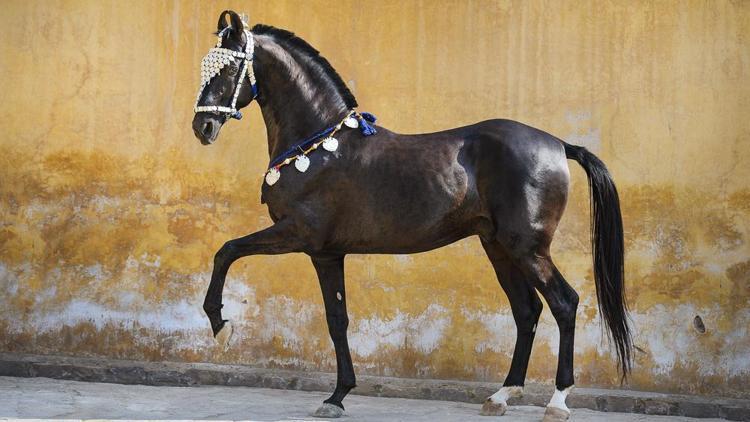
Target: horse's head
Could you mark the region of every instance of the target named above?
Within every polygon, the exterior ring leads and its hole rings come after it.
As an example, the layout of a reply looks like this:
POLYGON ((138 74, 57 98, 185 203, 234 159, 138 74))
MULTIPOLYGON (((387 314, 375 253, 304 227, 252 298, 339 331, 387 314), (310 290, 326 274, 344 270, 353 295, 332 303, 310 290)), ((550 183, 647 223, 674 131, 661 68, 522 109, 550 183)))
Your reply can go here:
POLYGON ((196 137, 205 145, 213 143, 216 139, 222 125, 230 118, 240 119, 243 115, 238 111, 249 104, 257 95, 253 66, 253 55, 254 43, 252 34, 243 19, 234 11, 223 11, 219 18, 217 30, 218 42, 201 61, 201 83, 194 108, 195 114, 192 125, 196 137), (229 24, 225 19, 229 16, 229 24))

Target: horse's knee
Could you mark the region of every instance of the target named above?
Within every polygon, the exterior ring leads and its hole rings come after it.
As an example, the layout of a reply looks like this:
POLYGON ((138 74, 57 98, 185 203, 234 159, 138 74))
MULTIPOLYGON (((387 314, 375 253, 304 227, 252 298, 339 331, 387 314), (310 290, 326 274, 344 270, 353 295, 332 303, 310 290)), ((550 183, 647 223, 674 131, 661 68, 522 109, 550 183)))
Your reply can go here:
POLYGON ((237 248, 231 241, 227 241, 216 253, 214 257, 214 265, 220 265, 225 262, 232 259, 237 253, 237 248))
POLYGON ((333 341, 342 340, 346 338, 346 332, 348 327, 349 321, 347 314, 326 314, 326 318, 329 330, 329 333, 333 341))

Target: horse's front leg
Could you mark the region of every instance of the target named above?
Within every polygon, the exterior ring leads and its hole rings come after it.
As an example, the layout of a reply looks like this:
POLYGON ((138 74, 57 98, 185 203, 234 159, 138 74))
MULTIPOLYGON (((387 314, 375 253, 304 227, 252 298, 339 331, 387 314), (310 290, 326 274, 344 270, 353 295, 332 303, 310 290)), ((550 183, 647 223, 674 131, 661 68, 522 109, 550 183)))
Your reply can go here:
POLYGON ((344 275, 344 255, 338 256, 313 256, 312 261, 318 276, 322 292, 325 307, 326 319, 330 335, 334 345, 337 364, 337 384, 334 392, 313 415, 319 417, 333 418, 342 416, 344 408, 342 401, 349 391, 355 387, 356 381, 346 333, 349 322, 346 307, 346 301, 344 275))
POLYGON ((214 259, 214 266, 210 283, 203 306, 204 310, 209 318, 214 336, 218 341, 226 347, 230 339, 232 332, 231 324, 227 325, 227 320, 222 319, 221 310, 223 306, 222 301, 223 287, 228 270, 232 263, 241 257, 258 254, 281 254, 301 251, 303 245, 292 229, 292 224, 287 221, 281 221, 268 228, 241 238, 231 240, 225 243, 217 252, 214 259))

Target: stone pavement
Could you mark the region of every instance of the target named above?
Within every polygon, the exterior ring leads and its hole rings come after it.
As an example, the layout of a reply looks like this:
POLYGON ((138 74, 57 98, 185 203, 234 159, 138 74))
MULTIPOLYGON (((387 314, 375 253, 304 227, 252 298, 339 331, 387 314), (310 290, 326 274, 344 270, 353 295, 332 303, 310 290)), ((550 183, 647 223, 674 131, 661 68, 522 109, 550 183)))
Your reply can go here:
MULTIPOLYGON (((65 419, 192 420, 321 421, 308 415, 328 396, 323 393, 245 387, 207 386, 178 387, 112 384, 37 378, 0 377, 0 419, 65 419)), ((357 396, 351 394, 346 400, 347 411, 341 421, 410 421, 421 422, 473 421, 488 422, 494 420, 512 422, 540 421, 545 408, 532 406, 514 406, 502 417, 482 417, 478 415, 481 405, 456 402, 357 396)), ((597 421, 618 422, 645 421, 675 421, 716 422, 724 419, 700 419, 672 416, 663 416, 602 412, 585 409, 572 409, 572 420, 580 422, 597 421)))
MULTIPOLYGON (((311 371, 293 371, 274 368, 260 368, 243 365, 177 362, 149 362, 103 358, 0 353, 0 376, 40 377, 78 381, 161 386, 192 386, 199 385, 236 386, 324 392, 334 391, 337 374, 311 371)), ((578 386, 567 399, 568 407, 595 411, 703 418, 725 418, 732 421, 750 421, 750 400, 744 399, 697 396, 627 390, 589 388, 578 386)), ((499 387, 499 383, 452 380, 417 379, 359 375, 354 395, 431 400, 480 404, 499 387)), ((523 397, 509 399, 511 406, 545 406, 553 393, 553 386, 528 383, 524 388, 523 397)))

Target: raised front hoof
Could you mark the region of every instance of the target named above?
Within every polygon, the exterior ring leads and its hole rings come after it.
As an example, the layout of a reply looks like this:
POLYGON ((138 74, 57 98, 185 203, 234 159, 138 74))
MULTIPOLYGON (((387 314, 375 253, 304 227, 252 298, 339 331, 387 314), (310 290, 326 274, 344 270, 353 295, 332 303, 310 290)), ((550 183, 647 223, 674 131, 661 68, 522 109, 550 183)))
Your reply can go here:
POLYGON ((226 321, 224 325, 214 337, 216 341, 223 349, 223 350, 227 350, 229 346, 234 331, 233 326, 230 321, 226 321))
POLYGON ((484 403, 481 410, 479 414, 482 416, 501 416, 505 414, 507 410, 507 405, 503 403, 496 403, 492 401, 489 397, 484 403))
POLYGON ((570 412, 560 408, 556 407, 547 407, 542 422, 559 422, 568 421, 570 418, 570 412))
POLYGON ((312 416, 322 418, 338 418, 342 416, 344 412, 343 409, 335 405, 328 403, 323 403, 316 411, 312 413, 312 416))

